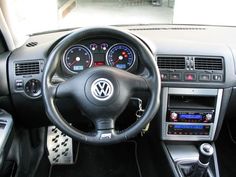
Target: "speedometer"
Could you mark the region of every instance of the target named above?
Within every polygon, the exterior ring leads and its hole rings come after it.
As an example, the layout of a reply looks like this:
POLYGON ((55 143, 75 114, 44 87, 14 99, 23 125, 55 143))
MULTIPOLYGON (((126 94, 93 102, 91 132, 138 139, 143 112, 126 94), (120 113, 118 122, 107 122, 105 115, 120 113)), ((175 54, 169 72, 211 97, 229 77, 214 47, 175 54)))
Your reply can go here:
POLYGON ((68 51, 65 52, 64 59, 63 57, 64 64, 69 71, 73 73, 76 73, 92 66, 93 62, 93 58, 91 53, 89 49, 86 47, 82 45, 75 45, 77 46, 73 46, 66 50, 68 51))
POLYGON ((106 61, 109 66, 111 66, 124 70, 128 70, 134 65, 135 61, 135 54, 133 50, 128 45, 124 44, 116 44, 112 46, 107 53, 106 57, 106 61))

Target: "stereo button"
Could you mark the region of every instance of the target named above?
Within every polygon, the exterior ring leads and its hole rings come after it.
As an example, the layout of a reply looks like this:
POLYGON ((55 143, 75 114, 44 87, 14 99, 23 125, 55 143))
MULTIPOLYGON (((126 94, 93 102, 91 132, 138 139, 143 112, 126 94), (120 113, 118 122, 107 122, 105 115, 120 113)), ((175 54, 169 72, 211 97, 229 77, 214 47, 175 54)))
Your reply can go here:
POLYGON ((178 114, 174 112, 173 111, 170 115, 170 118, 174 121, 176 121, 178 116, 178 114))
POLYGON ((212 119, 212 114, 206 114, 205 118, 208 122, 209 121, 212 119))

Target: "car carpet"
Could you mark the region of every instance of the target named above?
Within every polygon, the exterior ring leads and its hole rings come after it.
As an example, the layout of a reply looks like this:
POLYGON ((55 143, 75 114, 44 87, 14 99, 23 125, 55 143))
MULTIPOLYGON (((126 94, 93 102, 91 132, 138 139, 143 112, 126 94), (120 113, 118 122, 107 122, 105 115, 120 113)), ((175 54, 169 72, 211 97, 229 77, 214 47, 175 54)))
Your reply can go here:
POLYGON ((230 133, 228 127, 224 124, 219 137, 217 141, 216 142, 216 148, 218 160, 220 175, 220 176, 225 177, 235 177, 236 175, 236 170, 235 166, 236 158, 236 153, 235 148, 236 150, 236 145, 232 139, 230 137, 230 133))
POLYGON ((140 177, 139 165, 136 160, 136 156, 135 153, 137 145, 136 143, 131 141, 132 142, 128 142, 114 145, 104 146, 95 146, 83 144, 81 143, 79 147, 78 159, 75 164, 71 165, 57 165, 51 166, 51 168, 49 176, 52 177, 140 177))

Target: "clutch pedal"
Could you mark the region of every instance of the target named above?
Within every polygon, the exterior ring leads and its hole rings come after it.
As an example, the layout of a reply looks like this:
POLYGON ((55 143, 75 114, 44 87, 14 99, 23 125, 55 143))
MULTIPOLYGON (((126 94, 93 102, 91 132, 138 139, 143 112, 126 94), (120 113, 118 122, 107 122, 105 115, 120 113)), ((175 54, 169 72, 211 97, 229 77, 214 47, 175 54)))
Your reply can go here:
POLYGON ((54 126, 50 126, 48 127, 47 140, 47 148, 49 153, 48 157, 51 164, 73 164, 73 147, 72 138, 71 138, 62 132, 57 128, 54 126))

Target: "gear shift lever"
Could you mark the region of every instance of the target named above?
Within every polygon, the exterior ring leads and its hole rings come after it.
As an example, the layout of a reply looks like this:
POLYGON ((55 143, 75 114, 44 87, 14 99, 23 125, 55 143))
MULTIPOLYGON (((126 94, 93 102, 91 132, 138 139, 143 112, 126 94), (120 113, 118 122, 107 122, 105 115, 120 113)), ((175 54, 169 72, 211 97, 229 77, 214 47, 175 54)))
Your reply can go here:
POLYGON ((192 168, 192 172, 190 176, 188 177, 205 177, 207 173, 207 168, 208 170, 210 160, 213 155, 214 151, 213 147, 209 144, 207 143, 205 143, 201 145, 199 149, 199 161, 195 164, 194 165, 192 168))
POLYGON ((201 145, 199 149, 199 154, 200 152, 199 157, 199 162, 203 163, 201 164, 206 164, 206 166, 209 162, 214 152, 214 151, 213 147, 209 144, 207 143, 205 143, 201 145))

